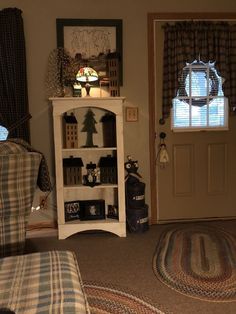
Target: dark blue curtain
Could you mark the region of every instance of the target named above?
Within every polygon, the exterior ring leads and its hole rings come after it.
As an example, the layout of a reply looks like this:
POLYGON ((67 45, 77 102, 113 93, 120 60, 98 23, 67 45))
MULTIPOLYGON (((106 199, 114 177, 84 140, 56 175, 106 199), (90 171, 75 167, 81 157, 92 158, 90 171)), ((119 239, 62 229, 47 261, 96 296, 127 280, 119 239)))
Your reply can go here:
POLYGON ((9 132, 9 137, 22 138, 28 142, 30 141, 29 122, 31 115, 29 114, 27 85, 26 64, 25 41, 22 14, 22 10, 15 8, 7 8, 0 11, 0 124, 6 127, 9 132))

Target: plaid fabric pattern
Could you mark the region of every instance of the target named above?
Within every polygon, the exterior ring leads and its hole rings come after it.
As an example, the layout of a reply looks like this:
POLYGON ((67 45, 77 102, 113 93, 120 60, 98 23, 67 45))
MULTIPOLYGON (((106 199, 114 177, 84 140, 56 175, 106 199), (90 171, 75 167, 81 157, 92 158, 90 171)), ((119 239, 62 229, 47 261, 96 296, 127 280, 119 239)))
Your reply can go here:
POLYGON ((39 169, 38 179, 37 180, 37 184, 40 189, 40 190, 45 192, 47 191, 51 191, 52 189, 48 167, 47 162, 43 154, 32 147, 30 144, 23 140, 18 138, 11 138, 13 139, 8 139, 8 141, 6 141, 8 144, 10 146, 14 144, 15 145, 17 144, 20 148, 20 149, 31 152, 37 152, 41 154, 41 161, 39 169))
POLYGON ((69 251, 52 251, 48 252, 36 253, 31 254, 5 258, 0 260, 0 308, 8 308, 18 314, 32 314, 36 313, 55 314, 77 314, 90 313, 78 265, 74 253, 69 251))
POLYGON ((7 141, 1 141, 0 144, 0 155, 4 154, 5 155, 12 154, 16 154, 23 153, 27 152, 27 149, 20 145, 16 143, 7 141))
POLYGON ((37 153, 23 153, 17 154, 0 155, 0 257, 23 253, 25 239, 27 219, 30 213, 33 200, 41 157, 41 155, 37 153))

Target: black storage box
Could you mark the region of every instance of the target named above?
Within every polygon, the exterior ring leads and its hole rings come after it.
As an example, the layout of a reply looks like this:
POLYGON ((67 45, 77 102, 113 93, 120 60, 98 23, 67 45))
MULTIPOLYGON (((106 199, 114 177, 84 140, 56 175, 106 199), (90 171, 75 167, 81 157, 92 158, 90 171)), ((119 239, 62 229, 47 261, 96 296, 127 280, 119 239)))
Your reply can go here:
POLYGON ((131 176, 127 179, 126 184, 126 207, 131 209, 132 208, 143 208, 145 205, 145 183, 141 182, 137 179, 132 176, 131 176))
POLYGON ((135 233, 141 233, 146 231, 149 229, 148 218, 148 205, 146 204, 143 206, 145 207, 133 209, 126 208, 126 214, 127 226, 129 231, 135 233))

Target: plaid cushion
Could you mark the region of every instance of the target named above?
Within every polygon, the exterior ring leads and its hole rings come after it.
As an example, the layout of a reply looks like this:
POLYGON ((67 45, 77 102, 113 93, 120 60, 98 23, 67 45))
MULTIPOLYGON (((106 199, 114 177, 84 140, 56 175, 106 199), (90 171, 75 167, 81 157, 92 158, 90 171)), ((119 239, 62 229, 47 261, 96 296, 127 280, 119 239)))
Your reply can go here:
POLYGON ((8 308, 14 311, 18 314, 32 314, 36 313, 55 314, 77 314, 90 313, 86 296, 84 292, 82 281, 77 261, 73 252, 65 251, 52 251, 48 252, 36 253, 0 259, 0 308, 8 308))
POLYGON ((27 149, 22 146, 12 142, 6 141, 0 141, 0 155, 4 154, 6 155, 11 154, 15 154, 25 152, 27 152, 27 149))
POLYGON ((52 185, 51 184, 49 171, 46 159, 42 153, 35 149, 27 142, 20 138, 11 138, 5 141, 0 141, 0 155, 5 154, 13 154, 25 152, 36 152, 40 154, 41 154, 41 160, 39 168, 37 183, 37 184, 41 191, 45 191, 44 192, 53 190, 52 189, 52 185))
POLYGON ((31 210, 36 184, 39 166, 41 159, 41 155, 37 153, 30 153, 25 153, 4 155, 0 155, 0 257, 23 253, 23 250, 25 238, 27 220, 31 210))
POLYGON ((18 217, 0 217, 0 257, 22 254, 24 252, 26 233, 26 219, 23 215, 18 217))

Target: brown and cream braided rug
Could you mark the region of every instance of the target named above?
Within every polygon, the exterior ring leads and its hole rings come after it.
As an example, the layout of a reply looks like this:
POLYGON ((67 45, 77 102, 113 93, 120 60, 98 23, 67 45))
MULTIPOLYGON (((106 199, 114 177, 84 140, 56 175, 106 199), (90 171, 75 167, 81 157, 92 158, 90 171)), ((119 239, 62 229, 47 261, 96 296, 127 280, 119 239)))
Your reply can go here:
POLYGON ((150 301, 146 298, 140 297, 135 294, 128 291, 108 285, 97 283, 91 283, 84 280, 84 289, 87 296, 88 303, 90 308, 91 314, 164 314, 164 312, 158 309, 156 305, 150 303, 150 301))
POLYGON ((154 272, 158 279, 171 288, 179 292, 188 296, 204 300, 222 302, 236 301, 236 237, 227 232, 222 229, 214 227, 215 228, 200 224, 193 224, 185 226, 169 228, 162 234, 154 255, 153 262, 153 266, 154 272))

